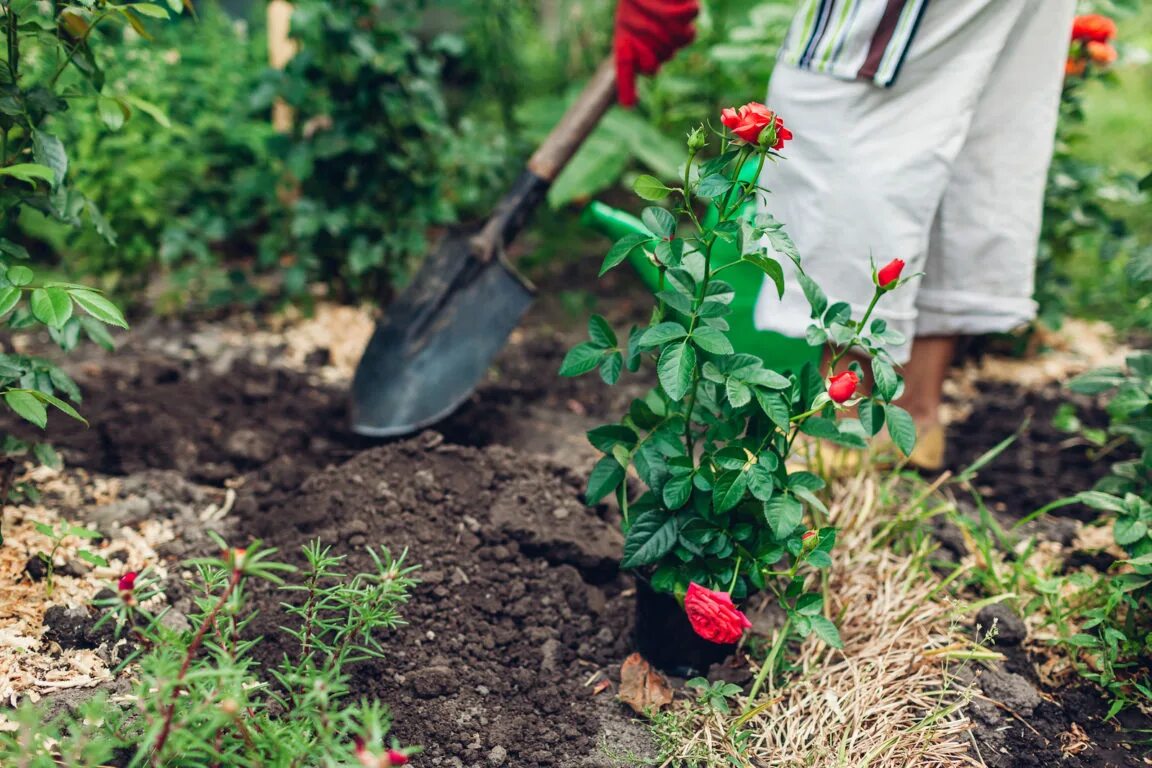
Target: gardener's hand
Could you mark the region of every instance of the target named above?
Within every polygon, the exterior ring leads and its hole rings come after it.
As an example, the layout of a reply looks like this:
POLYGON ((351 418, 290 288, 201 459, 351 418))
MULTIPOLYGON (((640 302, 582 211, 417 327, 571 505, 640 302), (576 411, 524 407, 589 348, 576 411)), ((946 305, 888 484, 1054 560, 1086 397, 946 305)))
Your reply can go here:
POLYGON ((654 74, 664 62, 671 58, 678 49, 692 42, 695 36, 694 20, 699 10, 698 0, 619 0, 616 16, 614 43, 617 72, 617 85, 619 104, 630 107, 636 103, 636 74, 654 74))

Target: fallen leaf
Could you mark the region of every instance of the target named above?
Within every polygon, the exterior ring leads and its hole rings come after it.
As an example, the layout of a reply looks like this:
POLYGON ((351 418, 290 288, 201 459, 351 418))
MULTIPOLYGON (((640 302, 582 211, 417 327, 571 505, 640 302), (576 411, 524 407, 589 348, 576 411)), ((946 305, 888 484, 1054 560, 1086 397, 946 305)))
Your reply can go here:
POLYGON ((621 677, 619 699, 639 714, 656 711, 672 702, 673 694, 664 676, 656 670, 638 653, 634 653, 624 661, 621 670, 621 677))

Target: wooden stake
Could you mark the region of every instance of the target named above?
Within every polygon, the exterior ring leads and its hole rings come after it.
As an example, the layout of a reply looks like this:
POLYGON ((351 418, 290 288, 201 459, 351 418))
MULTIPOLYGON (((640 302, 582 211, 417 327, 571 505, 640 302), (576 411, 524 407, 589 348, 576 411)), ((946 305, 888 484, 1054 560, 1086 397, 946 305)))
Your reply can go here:
MULTIPOLYGON (((286 0, 270 0, 267 7, 268 52, 270 65, 277 69, 283 69, 295 54, 297 50, 296 42, 290 38, 292 4, 286 0)), ((272 123, 275 130, 281 133, 288 133, 293 129, 294 113, 291 107, 278 98, 272 108, 272 123)))

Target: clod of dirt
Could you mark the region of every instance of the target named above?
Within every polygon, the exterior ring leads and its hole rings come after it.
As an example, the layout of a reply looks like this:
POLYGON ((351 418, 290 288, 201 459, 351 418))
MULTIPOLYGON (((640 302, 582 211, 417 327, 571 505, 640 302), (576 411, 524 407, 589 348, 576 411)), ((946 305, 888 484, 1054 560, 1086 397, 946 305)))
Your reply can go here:
POLYGON ((977 679, 977 683, 989 698, 1001 704, 1015 714, 1026 717, 1031 715, 1036 707, 1041 703, 1041 699, 1035 687, 1026 679, 1020 675, 1006 671, 999 667, 993 667, 982 672, 977 679))
POLYGON ((38 553, 29 558, 25 564, 23 571, 32 581, 39 582, 46 578, 47 574, 47 565, 45 561, 38 553))
POLYGON ((620 673, 619 699, 639 714, 645 714, 652 711, 657 711, 673 701, 673 693, 666 678, 654 668, 638 653, 633 653, 623 663, 620 673))
POLYGON ((997 646, 1018 645, 1027 637, 1027 627, 1021 618, 1007 606, 1002 603, 997 603, 983 607, 978 613, 975 621, 980 628, 981 637, 995 626, 994 642, 997 646))
POLYGON ((113 639, 114 634, 110 624, 106 623, 98 629, 95 627, 96 619, 84 608, 69 608, 62 606, 51 606, 45 612, 43 620, 45 628, 43 639, 59 644, 62 649, 74 649, 95 648, 113 639))

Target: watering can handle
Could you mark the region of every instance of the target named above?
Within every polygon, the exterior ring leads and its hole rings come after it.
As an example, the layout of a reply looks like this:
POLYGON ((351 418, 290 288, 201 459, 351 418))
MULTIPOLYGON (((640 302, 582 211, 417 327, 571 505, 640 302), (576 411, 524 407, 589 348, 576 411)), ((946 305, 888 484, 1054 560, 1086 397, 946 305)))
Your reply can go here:
POLYGON ((471 240, 471 249, 476 258, 485 263, 496 257, 523 227, 528 217, 545 196, 549 187, 571 159, 616 99, 615 64, 613 57, 608 57, 598 68, 589 83, 529 159, 525 170, 509 192, 502 198, 491 216, 481 229, 471 240))

